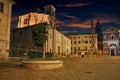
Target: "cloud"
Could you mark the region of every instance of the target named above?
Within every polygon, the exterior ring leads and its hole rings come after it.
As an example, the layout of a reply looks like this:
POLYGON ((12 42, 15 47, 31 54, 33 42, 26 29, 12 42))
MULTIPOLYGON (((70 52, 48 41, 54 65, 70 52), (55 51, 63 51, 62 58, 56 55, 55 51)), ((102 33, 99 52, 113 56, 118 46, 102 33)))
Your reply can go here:
POLYGON ((56 20, 56 25, 59 26, 65 26, 65 22, 58 20, 56 20))
MULTIPOLYGON (((81 22, 81 21, 77 19, 72 19, 74 20, 67 20, 63 21, 57 20, 56 23, 57 26, 61 26, 74 27, 86 28, 90 28, 91 24, 90 20, 85 21, 81 22)), ((94 21, 94 23, 95 23, 95 22, 94 21)))
POLYGON ((74 19, 77 18, 75 16, 65 15, 62 16, 74 19))
POLYGON ((102 23, 115 22, 115 23, 120 21, 120 18, 117 16, 112 14, 102 13, 91 13, 94 15, 94 19, 98 19, 100 22, 101 23, 102 23))
POLYGON ((12 16, 11 21, 11 22, 18 21, 18 16, 12 16))
POLYGON ((83 21, 77 20, 79 19, 75 20, 68 21, 64 22, 67 23, 66 26, 73 27, 87 28, 90 28, 91 26, 91 19, 93 19, 93 24, 95 28, 97 21, 98 19, 100 22, 100 24, 105 23, 110 23, 111 22, 120 24, 120 18, 118 16, 111 14, 97 13, 93 13, 94 17, 92 18, 87 19, 83 21))
POLYGON ((75 16, 67 15, 67 13, 59 13, 61 14, 56 14, 63 17, 65 17, 73 19, 78 18, 75 16))
POLYGON ((94 4, 94 2, 91 2, 87 3, 77 3, 65 4, 60 4, 57 6, 68 7, 77 7, 88 6, 94 4))

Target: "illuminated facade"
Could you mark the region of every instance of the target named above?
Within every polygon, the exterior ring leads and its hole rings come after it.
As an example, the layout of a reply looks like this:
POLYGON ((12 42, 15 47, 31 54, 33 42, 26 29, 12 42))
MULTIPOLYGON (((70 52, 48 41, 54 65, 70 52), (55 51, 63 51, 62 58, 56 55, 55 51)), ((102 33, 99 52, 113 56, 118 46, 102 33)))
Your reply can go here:
MULTIPOLYGON (((91 47, 92 37, 92 35, 90 34, 81 34, 79 35, 72 35, 69 37, 71 40, 71 50, 72 54, 71 52, 72 55, 79 54, 83 54, 81 53, 87 54, 89 51, 91 47)), ((96 49, 98 49, 97 45, 98 46, 97 40, 97 36, 98 35, 94 34, 94 42, 95 40, 94 45, 96 49)))
POLYGON ((103 41, 102 39, 103 47, 103 54, 106 54, 112 56, 116 56, 120 55, 120 44, 119 46, 120 43, 119 36, 120 38, 118 28, 112 27, 109 28, 105 29, 102 33, 103 41))
POLYGON ((7 61, 8 59, 9 54, 9 50, 10 36, 10 28, 11 16, 11 12, 13 1, 11 0, 0 0, 0 61, 7 61))
MULTIPOLYGON (((33 48, 32 37, 31 33, 29 29, 30 26, 33 25, 44 22, 47 22, 48 24, 47 29, 48 33, 47 37, 48 35, 48 38, 45 45, 45 52, 53 52, 56 56, 61 55, 66 55, 71 53, 71 43, 70 39, 63 35, 63 34, 56 30, 55 19, 55 8, 51 5, 46 6, 44 7, 45 11, 45 13, 36 13, 38 12, 30 13, 26 14, 19 17, 19 20, 17 30, 16 28, 13 32, 13 41, 12 45, 13 44, 12 48, 23 46, 29 49, 32 49, 33 48)), ((19 56, 19 53, 13 53, 14 55, 19 56)))

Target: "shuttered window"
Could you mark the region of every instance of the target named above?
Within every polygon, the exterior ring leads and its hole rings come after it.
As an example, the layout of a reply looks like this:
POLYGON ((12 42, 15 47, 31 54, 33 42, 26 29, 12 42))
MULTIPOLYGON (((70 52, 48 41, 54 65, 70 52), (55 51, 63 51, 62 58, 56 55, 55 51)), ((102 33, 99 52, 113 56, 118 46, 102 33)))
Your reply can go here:
POLYGON ((4 3, 2 2, 0 2, 0 12, 4 13, 3 12, 4 8, 4 3))

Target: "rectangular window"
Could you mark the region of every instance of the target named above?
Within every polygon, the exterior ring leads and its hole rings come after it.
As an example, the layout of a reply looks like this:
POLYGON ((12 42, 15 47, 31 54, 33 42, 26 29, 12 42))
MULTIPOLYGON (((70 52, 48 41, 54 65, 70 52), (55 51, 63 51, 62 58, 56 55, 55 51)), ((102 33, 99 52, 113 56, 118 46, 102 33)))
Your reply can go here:
POLYGON ((91 41, 90 42, 91 44, 91 41))
POLYGON ((84 37, 87 38, 87 36, 84 37))
POLYGON ((76 50, 76 47, 74 47, 74 50, 76 50))
POLYGON ((88 41, 83 42, 86 43, 88 43, 88 41))
POLYGON ((79 44, 82 42, 78 41, 78 45, 79 44))
POLYGON ((87 47, 85 47, 85 50, 87 50, 87 47))
POLYGON ((2 2, 0 2, 0 12, 4 13, 3 12, 4 10, 4 3, 2 2))
POLYGON ((27 24, 28 23, 28 19, 24 19, 24 24, 27 24))
POLYGON ((74 44, 76 44, 76 41, 74 41, 74 44))

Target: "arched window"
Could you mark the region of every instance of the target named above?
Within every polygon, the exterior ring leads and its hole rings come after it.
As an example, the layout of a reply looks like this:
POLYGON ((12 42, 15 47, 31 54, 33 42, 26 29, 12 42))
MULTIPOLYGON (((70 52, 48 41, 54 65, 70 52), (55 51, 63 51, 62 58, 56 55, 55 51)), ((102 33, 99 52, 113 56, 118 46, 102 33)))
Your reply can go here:
POLYGON ((113 34, 111 34, 109 38, 111 40, 115 40, 116 38, 117 37, 113 34))

